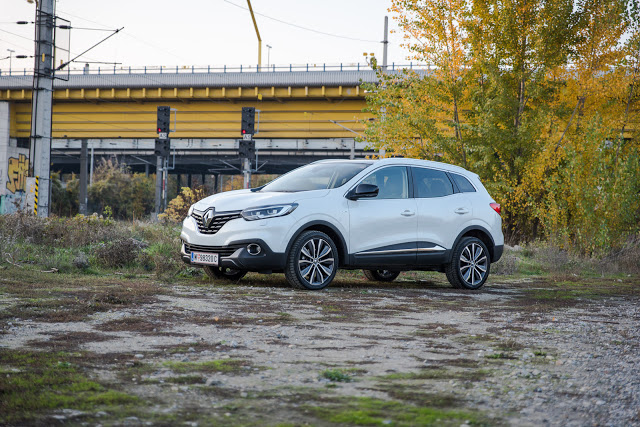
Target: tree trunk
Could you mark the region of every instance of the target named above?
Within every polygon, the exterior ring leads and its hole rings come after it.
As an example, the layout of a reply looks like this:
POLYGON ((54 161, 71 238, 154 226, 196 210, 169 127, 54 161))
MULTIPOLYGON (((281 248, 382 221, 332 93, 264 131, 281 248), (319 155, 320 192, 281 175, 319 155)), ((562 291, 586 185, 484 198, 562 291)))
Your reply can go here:
POLYGON ((581 119, 584 115, 584 106, 586 98, 586 96, 581 96, 578 101, 578 116, 576 126, 576 132, 578 132, 580 128, 581 120, 581 119))
POLYGON ((625 112, 625 117, 621 128, 620 137, 619 135, 614 162, 614 168, 616 167, 622 143, 624 139, 624 133, 628 118, 629 109, 632 97, 634 91, 635 79, 630 86, 629 93, 626 105, 625 112))
POLYGON ((465 147, 462 138, 460 127, 460 123, 458 111, 458 106, 457 99, 454 95, 454 116, 455 136, 462 154, 463 166, 465 168, 467 168, 466 153, 465 147))

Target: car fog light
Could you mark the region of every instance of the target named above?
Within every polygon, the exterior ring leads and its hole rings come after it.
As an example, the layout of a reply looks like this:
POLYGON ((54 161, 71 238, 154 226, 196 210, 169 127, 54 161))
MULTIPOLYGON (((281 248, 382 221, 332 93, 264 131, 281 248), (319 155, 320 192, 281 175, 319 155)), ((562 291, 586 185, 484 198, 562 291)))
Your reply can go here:
POLYGON ((247 252, 251 255, 257 255, 261 253, 262 249, 258 244, 256 244, 252 243, 252 244, 247 245, 247 252))

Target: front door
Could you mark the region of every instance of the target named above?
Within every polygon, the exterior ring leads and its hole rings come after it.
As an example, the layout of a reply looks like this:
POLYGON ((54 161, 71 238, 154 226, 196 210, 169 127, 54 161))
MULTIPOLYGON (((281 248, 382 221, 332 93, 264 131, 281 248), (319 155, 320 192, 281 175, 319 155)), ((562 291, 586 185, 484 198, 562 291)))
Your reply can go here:
POLYGON ((351 264, 358 266, 383 267, 413 265, 416 261, 417 219, 417 211, 415 199, 411 198, 408 170, 403 166, 391 166, 376 170, 358 183, 378 185, 379 192, 376 198, 364 198, 354 201, 348 200, 349 211, 351 264))

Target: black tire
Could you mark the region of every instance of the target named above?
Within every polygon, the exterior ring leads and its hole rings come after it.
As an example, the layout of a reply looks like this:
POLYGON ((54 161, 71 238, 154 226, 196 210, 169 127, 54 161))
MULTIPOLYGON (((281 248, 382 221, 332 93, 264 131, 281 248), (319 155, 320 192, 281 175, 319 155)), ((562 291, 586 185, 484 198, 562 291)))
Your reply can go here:
POLYGON ((385 270, 362 270, 366 278, 371 281, 387 282, 391 282, 395 280, 399 276, 400 272, 399 271, 385 270))
POLYGON ((489 276, 491 259, 489 252, 486 246, 480 239, 473 237, 464 237, 453 250, 451 262, 445 268, 446 277, 453 287, 474 290, 480 289, 484 284, 489 276))
POLYGON ((204 266, 204 270, 207 275, 211 278, 216 279, 220 279, 233 282, 237 282, 246 275, 247 271, 234 269, 226 267, 204 266))
POLYGON ((322 232, 313 230, 309 230, 302 233, 294 242, 287 257, 287 261, 285 269, 285 277, 291 286, 298 289, 319 290, 324 288, 329 285, 334 278, 337 272, 339 263, 337 247, 331 238, 326 234, 322 232))

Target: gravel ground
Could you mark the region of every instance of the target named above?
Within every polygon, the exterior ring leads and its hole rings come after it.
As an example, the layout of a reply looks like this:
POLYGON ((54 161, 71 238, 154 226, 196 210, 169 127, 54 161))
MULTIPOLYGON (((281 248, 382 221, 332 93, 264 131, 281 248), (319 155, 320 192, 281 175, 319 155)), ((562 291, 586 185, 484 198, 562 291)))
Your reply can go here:
MULTIPOLYGON (((322 292, 301 292, 287 288, 282 278, 272 278, 266 286, 257 275, 233 285, 164 285, 169 292, 143 304, 94 313, 81 320, 54 322, 17 316, 3 320, 0 351, 35 349, 77 351, 102 357, 89 373, 104 383, 117 383, 122 390, 142 398, 149 406, 132 416, 106 412, 59 410, 46 412, 37 423, 48 421, 94 424, 162 424, 157 414, 188 414, 183 421, 192 425, 220 424, 269 425, 281 422, 318 425, 341 424, 340 419, 324 415, 308 406, 333 408, 347 398, 368 397, 422 407, 434 402, 436 407, 482 415, 482 423, 493 425, 640 426, 640 289, 637 278, 611 279, 588 279, 503 278, 496 276, 483 290, 474 292, 450 289, 438 275, 421 280, 405 273, 397 283, 387 284, 338 279, 332 287, 322 292), (216 360, 243 360, 241 372, 196 372, 203 380, 185 384, 177 383, 175 363, 205 362, 216 360), (346 378, 331 378, 325 370, 339 370, 346 378)), ((7 310, 20 301, 13 295, 0 295, 0 310, 7 310)), ((403 423, 379 414, 372 422, 390 426, 403 423)))

